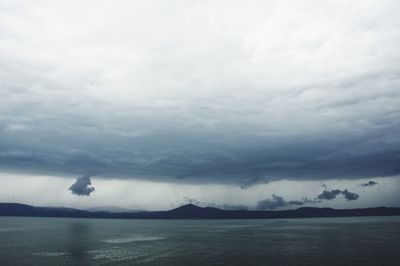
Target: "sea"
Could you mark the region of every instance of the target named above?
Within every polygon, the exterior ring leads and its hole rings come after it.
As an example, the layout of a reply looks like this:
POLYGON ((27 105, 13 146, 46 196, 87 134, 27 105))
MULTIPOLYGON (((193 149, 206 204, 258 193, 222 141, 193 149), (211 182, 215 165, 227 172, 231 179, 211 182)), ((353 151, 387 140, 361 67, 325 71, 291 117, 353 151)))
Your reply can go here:
POLYGON ((179 265, 189 266, 202 265, 381 265, 400 265, 400 216, 395 217, 362 217, 283 219, 231 220, 134 220, 112 219, 54 218, 17 217, 0 217, 0 265, 179 265))

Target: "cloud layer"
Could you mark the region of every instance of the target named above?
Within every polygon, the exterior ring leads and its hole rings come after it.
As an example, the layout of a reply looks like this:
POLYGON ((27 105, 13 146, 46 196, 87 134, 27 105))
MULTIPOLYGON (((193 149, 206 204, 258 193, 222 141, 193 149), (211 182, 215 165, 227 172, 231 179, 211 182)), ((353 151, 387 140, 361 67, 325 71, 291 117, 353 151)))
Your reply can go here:
MULTIPOLYGON (((201 1, 118 1, 114 4, 107 1, 22 2, 5 0, 0 3, 0 165, 1 171, 17 171, 68 176, 87 175, 182 182, 249 184, 253 180, 355 178, 394 175, 399 174, 400 144, 400 56, 398 49, 400 42, 400 3, 396 1, 253 1, 249 2, 201 1)), ((355 197, 347 192, 344 197, 355 197)))

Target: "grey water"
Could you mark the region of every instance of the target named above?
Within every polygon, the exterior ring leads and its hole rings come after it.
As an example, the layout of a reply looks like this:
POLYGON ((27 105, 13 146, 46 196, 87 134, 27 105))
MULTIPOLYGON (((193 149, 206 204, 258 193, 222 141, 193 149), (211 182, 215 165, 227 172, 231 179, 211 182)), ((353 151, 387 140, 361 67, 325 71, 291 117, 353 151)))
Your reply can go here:
POLYGON ((134 220, 10 217, 0 217, 0 265, 369 265, 400 265, 400 217, 364 217, 254 220, 134 220))

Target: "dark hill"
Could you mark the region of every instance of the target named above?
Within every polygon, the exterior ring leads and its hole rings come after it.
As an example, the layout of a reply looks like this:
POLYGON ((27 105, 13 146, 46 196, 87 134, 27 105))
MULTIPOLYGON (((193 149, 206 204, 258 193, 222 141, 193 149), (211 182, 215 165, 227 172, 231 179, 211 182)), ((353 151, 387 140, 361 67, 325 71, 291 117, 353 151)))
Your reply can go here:
POLYGON ((168 215, 175 218, 191 219, 196 218, 205 218, 217 216, 223 213, 224 211, 220 209, 208 207, 203 208, 192 204, 187 204, 169 211, 167 211, 168 215))
POLYGON ((400 215, 400 208, 394 208, 382 207, 359 209, 340 209, 322 208, 304 207, 294 210, 270 211, 225 210, 209 207, 204 208, 191 204, 186 205, 167 211, 148 211, 128 213, 124 212, 117 213, 107 212, 94 212, 68 208, 35 207, 29 205, 14 203, 0 203, 0 216, 23 216, 46 217, 69 217, 92 218, 110 218, 133 219, 259 219, 282 218, 300 218, 323 217, 337 217, 360 216, 387 216, 400 215))

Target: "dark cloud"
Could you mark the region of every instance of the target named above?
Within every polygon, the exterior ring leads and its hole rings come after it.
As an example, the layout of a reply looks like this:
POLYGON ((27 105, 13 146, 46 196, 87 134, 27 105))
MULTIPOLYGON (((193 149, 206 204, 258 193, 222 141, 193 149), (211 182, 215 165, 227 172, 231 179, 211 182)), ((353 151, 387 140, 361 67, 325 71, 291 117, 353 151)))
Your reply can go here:
POLYGON ((283 197, 278 196, 274 194, 273 194, 271 199, 267 199, 259 201, 257 204, 256 208, 260 210, 264 210, 275 209, 277 208, 286 206, 287 204, 283 197))
POLYGON ((373 181, 368 181, 370 182, 360 184, 360 186, 367 187, 374 186, 378 184, 377 182, 373 181))
POLYGON ((314 204, 319 203, 323 200, 330 200, 334 199, 339 195, 344 195, 345 199, 349 201, 359 199, 359 195, 355 193, 351 192, 346 189, 344 190, 335 189, 329 191, 325 190, 315 198, 310 199, 306 197, 301 200, 286 201, 283 197, 273 194, 271 198, 263 200, 257 202, 256 209, 261 210, 271 210, 283 207, 292 206, 302 206, 306 204, 314 204))
POLYGON ((348 200, 357 200, 359 197, 359 195, 355 193, 351 192, 346 189, 344 190, 334 189, 334 190, 327 191, 329 190, 324 190, 322 193, 317 196, 318 199, 323 200, 330 200, 334 199, 339 195, 341 194, 342 195, 348 200))
POLYGON ((342 193, 344 196, 348 201, 353 200, 357 200, 359 197, 359 195, 355 193, 351 192, 349 192, 346 188, 343 192, 342 190, 342 193))
POLYGON ((283 207, 290 206, 301 206, 307 204, 311 204, 318 203, 321 201, 317 199, 310 199, 306 197, 301 200, 286 201, 283 197, 273 194, 271 199, 267 199, 263 200, 257 202, 256 209, 261 210, 270 210, 283 207))
POLYGON ((75 183, 72 184, 69 188, 73 194, 81 196, 88 196, 96 189, 92 186, 91 185, 91 181, 89 176, 83 176, 78 178, 77 178, 75 183))
MULTIPOLYGON (((389 152, 373 154, 344 156, 348 161, 333 157, 325 160, 320 159, 326 151, 326 143, 311 143, 309 147, 297 148, 295 142, 291 148, 285 144, 274 144, 275 147, 268 147, 264 153, 252 145, 246 145, 246 141, 236 143, 232 142, 224 145, 216 144, 211 148, 202 143, 209 137, 204 136, 204 140, 177 139, 178 134, 170 138, 166 136, 163 144, 153 137, 142 138, 138 137, 130 140, 123 138, 118 142, 98 136, 92 136, 95 141, 91 147, 77 146, 71 145, 70 150, 77 150, 72 152, 64 152, 65 146, 59 139, 65 139, 66 144, 70 142, 79 145, 80 141, 70 137, 63 138, 57 133, 51 135, 38 131, 34 135, 38 136, 36 141, 34 146, 21 147, 22 140, 16 140, 11 136, 0 138, 0 146, 4 147, 0 155, 0 168, 16 171, 45 174, 75 175, 83 173, 90 175, 108 176, 122 178, 138 178, 150 180, 160 180, 180 182, 242 183, 244 189, 250 186, 253 182, 247 182, 245 176, 255 176, 254 181, 266 179, 270 181, 285 178, 300 180, 311 179, 324 179, 345 176, 354 179, 372 175, 383 176, 389 176, 395 174, 398 163, 397 155, 389 152), (299 165, 285 166, 284 161, 297 161, 299 165), (179 145, 174 145, 175 141, 187 143, 188 147, 184 149, 179 145), (40 136, 47 137, 48 144, 44 144, 45 140, 40 136), (237 146, 233 151, 229 145, 237 146), (280 160, 283 164, 276 164, 276 160, 280 160), (11 151, 13 149, 21 150, 19 152, 11 151), (304 150, 304 155, 298 152, 304 150), (142 145, 147 142, 146 148, 142 145), (36 143, 41 143, 39 148, 36 143), (121 149, 115 147, 126 147, 121 149)), ((274 140, 260 139, 259 146, 267 145, 274 140)), ((29 140, 29 135, 22 137, 29 140)), ((67 131, 62 135, 68 135, 67 131)))
POLYGON ((317 196, 318 199, 325 200, 331 200, 335 198, 337 198, 335 197, 341 193, 341 190, 335 189, 336 190, 327 191, 329 190, 324 190, 321 194, 317 196))

